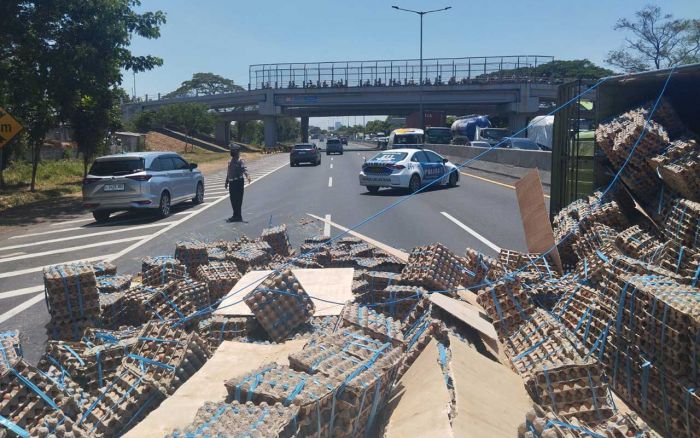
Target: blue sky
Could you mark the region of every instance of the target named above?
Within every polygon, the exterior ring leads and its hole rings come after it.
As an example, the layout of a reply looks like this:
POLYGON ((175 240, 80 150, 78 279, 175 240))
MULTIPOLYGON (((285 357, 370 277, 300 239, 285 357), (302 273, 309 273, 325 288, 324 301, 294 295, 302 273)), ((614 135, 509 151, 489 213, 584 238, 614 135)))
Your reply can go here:
MULTIPOLYGON (((551 55, 559 59, 587 58, 601 65, 608 50, 619 47, 623 41, 623 35, 611 29, 618 18, 630 15, 650 2, 627 0, 590 0, 586 1, 558 0, 493 0, 487 1, 443 0, 269 0, 265 1, 213 0, 142 0, 142 10, 164 10, 168 20, 161 30, 161 38, 154 40, 134 39, 131 47, 134 54, 151 54, 164 58, 164 66, 136 76, 136 95, 163 93, 173 90, 195 72, 212 72, 232 79, 240 85, 248 86, 248 65, 260 63, 387 59, 416 58, 419 50, 418 16, 390 8, 392 4, 411 9, 434 9, 450 5, 451 10, 426 16, 424 23, 424 57, 450 57, 533 54, 551 55)), ((664 0, 657 3, 678 18, 700 17, 700 0, 664 0)), ((132 94, 132 77, 128 72, 122 85, 132 94)))

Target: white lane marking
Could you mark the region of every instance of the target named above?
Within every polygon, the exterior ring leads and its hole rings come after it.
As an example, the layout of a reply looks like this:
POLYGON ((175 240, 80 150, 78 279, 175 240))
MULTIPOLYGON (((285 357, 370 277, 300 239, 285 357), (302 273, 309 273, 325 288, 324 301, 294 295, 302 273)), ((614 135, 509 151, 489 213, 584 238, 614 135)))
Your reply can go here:
MULTIPOLYGON (((85 238, 119 233, 168 225, 168 221, 164 223, 155 223, 132 227, 125 229, 110 230, 93 233, 83 234, 47 240, 43 240, 39 242, 35 242, 4 247, 0 247, 0 251, 27 247, 47 244, 85 238)), ((77 227, 76 230, 90 230, 82 227, 77 227)), ((47 231, 46 233, 53 233, 64 230, 47 231)), ((11 255, 9 254, 1 257, 8 257, 11 255)), ((41 233, 35 233, 36 235, 41 233)))
POLYGON ((38 272, 42 271, 44 268, 56 265, 57 264, 72 264, 82 262, 89 262, 101 260, 104 260, 112 256, 114 254, 107 254, 83 259, 68 261, 59 262, 55 262, 51 264, 36 267, 13 271, 7 272, 0 272, 0 278, 5 278, 38 272))
POLYGON ((188 215, 193 213, 197 210, 187 210, 182 212, 174 213, 173 216, 182 215, 188 215))
POLYGON ((76 251, 108 245, 128 242, 146 238, 150 235, 141 235, 132 237, 108 241, 100 242, 79 246, 46 251, 18 256, 0 258, 0 263, 4 263, 19 260, 34 258, 43 256, 76 251))
POLYGON ((22 295, 40 292, 44 290, 44 286, 35 286, 0 293, 0 300, 22 295))
MULTIPOLYGON (((205 203, 205 206, 195 211, 181 219, 172 223, 172 225, 162 229, 144 239, 139 241, 120 251, 104 258, 109 261, 112 261, 126 254, 170 230, 176 226, 197 215, 222 201, 227 199, 227 197, 222 197, 215 201, 210 203, 205 203)), ((288 165, 290 163, 286 163, 276 168, 275 168, 244 186, 245 188, 267 176, 288 165)))
POLYGON ((331 218, 331 214, 326 214, 325 217, 325 221, 323 235, 327 237, 331 237, 331 222, 330 224, 331 218))
POLYGON ((0 315, 0 323, 4 322, 16 315, 26 310, 44 299, 44 294, 40 293, 22 303, 6 312, 0 315))
POLYGON ((218 191, 210 191, 204 192, 208 195, 215 194, 213 195, 222 194, 227 194, 230 192, 227 190, 222 190, 218 191))
POLYGON ((333 157, 330 158, 332 162, 334 159, 333 157))
POLYGON ((60 226, 60 225, 76 223, 90 221, 94 221, 94 220, 95 219, 93 217, 82 219, 77 219, 65 221, 61 221, 61 222, 50 224, 52 226, 60 226))
POLYGON ((500 247, 489 240, 471 228, 461 222, 449 214, 445 212, 441 212, 441 214, 461 228, 468 232, 483 243, 495 251, 495 252, 500 253, 501 249, 500 247))
POLYGON ((333 183, 332 178, 332 177, 329 177, 328 187, 332 187, 332 181, 333 183))
POLYGON ((331 162, 330 167, 330 169, 333 169, 333 165, 331 162))
MULTIPOLYGON (((5 254, 1 256, 0 257, 7 257, 19 255, 26 254, 26 252, 20 251, 12 253, 8 254, 5 254)), ((0 248, 1 251, 4 248, 0 248)))

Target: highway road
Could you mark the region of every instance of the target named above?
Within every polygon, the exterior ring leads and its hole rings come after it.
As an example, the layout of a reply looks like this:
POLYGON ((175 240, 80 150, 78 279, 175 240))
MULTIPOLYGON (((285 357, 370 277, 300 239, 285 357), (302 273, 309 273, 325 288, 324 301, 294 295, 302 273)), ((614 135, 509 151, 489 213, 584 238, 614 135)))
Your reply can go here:
MULTIPOLYGON (((287 154, 270 155, 250 163, 253 182, 245 188, 243 223, 226 223, 231 211, 222 173, 207 176, 205 204, 199 206, 183 205, 175 208, 172 216, 163 220, 126 213, 117 215, 106 224, 95 224, 90 214, 71 220, 28 227, 12 235, 0 234, 0 330, 20 329, 27 359, 36 363, 46 341, 45 326, 49 320, 43 294, 42 273, 43 266, 81 260, 112 259, 122 274, 139 272, 142 258, 149 255, 173 255, 176 241, 187 239, 213 240, 238 238, 242 233, 254 238, 269 224, 287 223, 292 245, 297 246, 308 236, 330 232, 335 236, 338 232, 311 218, 309 214, 325 217, 345 227, 352 227, 400 200, 405 200, 363 225, 356 231, 398 248, 406 249, 439 241, 461 254, 468 246, 493 256, 501 247, 525 251, 525 242, 514 191, 510 186, 462 174, 458 187, 429 190, 406 199, 404 191, 382 190, 376 195, 370 194, 358 184, 358 173, 365 157, 369 157, 376 152, 369 150, 322 157, 321 166, 289 167, 287 154)), ((351 148, 363 148, 358 143, 351 148)))

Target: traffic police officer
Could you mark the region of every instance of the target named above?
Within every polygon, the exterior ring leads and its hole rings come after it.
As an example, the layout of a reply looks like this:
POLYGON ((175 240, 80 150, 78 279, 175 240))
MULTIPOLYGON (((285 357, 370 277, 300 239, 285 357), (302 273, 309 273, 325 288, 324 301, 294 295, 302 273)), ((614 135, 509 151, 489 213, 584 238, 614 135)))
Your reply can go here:
POLYGON ((242 221, 242 203, 244 191, 244 176, 250 184, 250 178, 247 172, 247 168, 244 162, 240 157, 240 147, 234 144, 230 148, 231 159, 229 162, 225 184, 225 188, 229 190, 230 200, 233 211, 233 216, 226 220, 229 222, 238 222, 242 221))

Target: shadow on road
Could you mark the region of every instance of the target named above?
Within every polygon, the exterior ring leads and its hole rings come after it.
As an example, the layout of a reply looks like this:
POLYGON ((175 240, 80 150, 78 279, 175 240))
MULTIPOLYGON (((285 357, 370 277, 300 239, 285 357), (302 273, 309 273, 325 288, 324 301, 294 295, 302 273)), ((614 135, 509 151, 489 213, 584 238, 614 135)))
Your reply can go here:
MULTIPOLYGON (((361 193, 362 196, 379 197, 396 197, 405 196, 409 194, 408 190, 404 188, 382 188, 377 193, 373 193, 366 191, 361 193)), ((446 190, 451 188, 449 186, 445 186, 433 185, 422 190, 419 194, 427 192, 438 191, 446 190)))

